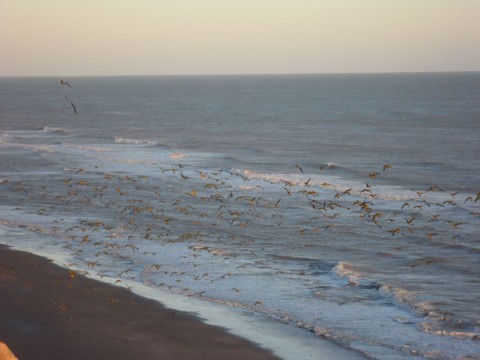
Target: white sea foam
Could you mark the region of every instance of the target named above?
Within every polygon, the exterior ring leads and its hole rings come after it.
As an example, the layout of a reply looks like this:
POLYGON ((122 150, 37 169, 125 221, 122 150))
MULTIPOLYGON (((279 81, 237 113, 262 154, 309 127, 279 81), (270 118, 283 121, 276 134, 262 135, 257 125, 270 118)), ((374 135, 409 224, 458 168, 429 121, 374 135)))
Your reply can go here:
POLYGON ((7 143, 3 143, 10 147, 14 147, 26 149, 31 150, 35 152, 42 153, 51 153, 58 152, 58 145, 29 144, 23 143, 13 142, 9 142, 7 143))
POLYGON ((95 157, 96 159, 106 161, 118 163, 136 165, 156 165, 156 162, 152 160, 141 160, 137 159, 121 158, 116 157, 116 158, 99 157, 95 157))
POLYGON ((441 330, 437 330, 431 329, 431 328, 427 323, 423 323, 425 324, 422 324, 422 330, 427 333, 442 336, 448 336, 457 338, 461 339, 480 340, 480 336, 478 333, 470 332, 455 331, 441 330))
POLYGON ((415 292, 400 288, 389 285, 382 285, 379 289, 379 293, 384 296, 392 300, 393 303, 398 307, 413 313, 419 316, 423 317, 428 316, 428 313, 433 310, 432 306, 428 303, 424 303, 416 302, 416 296, 415 292))
POLYGON ((91 152, 111 152, 115 151, 115 149, 103 146, 92 146, 82 145, 67 143, 62 143, 62 144, 65 148, 91 152))
POLYGON ((66 134, 70 133, 70 131, 64 128, 58 127, 52 127, 46 126, 43 128, 43 132, 53 133, 58 134, 66 134))
POLYGON ((342 261, 341 261, 333 268, 334 272, 342 278, 346 279, 347 280, 347 284, 356 286, 360 285, 360 284, 362 280, 362 275, 354 269, 354 267, 350 264, 346 262, 342 261))
POLYGON ((135 139, 119 137, 115 137, 115 143, 123 144, 142 145, 154 145, 157 143, 155 142, 150 140, 142 139, 135 139))
MULTIPOLYGON (((35 223, 36 222, 24 222, 7 219, 3 218, 5 219, 0 219, 0 225, 4 226, 8 228, 12 228, 25 229, 35 233, 40 234, 56 235, 57 228, 45 226, 45 225, 39 222, 35 223)), ((36 215, 32 215, 32 217, 36 215)))
POLYGON ((187 155, 185 153, 175 152, 176 153, 171 153, 167 156, 172 159, 176 159, 185 158, 187 155))
POLYGON ((380 287, 375 280, 368 278, 366 274, 362 272, 353 265, 349 263, 344 261, 340 261, 332 270, 334 274, 342 280, 342 285, 347 285, 356 287, 360 287, 370 289, 377 289, 380 287))
POLYGON ((307 187, 314 188, 341 194, 346 194, 346 191, 349 195, 358 196, 364 198, 374 198, 379 200, 396 201, 402 201, 418 199, 418 194, 414 191, 395 186, 377 185, 368 189, 364 182, 356 181, 349 181, 335 175, 322 175, 300 174, 278 173, 264 173, 251 170, 236 170, 236 172, 241 174, 251 180, 259 180, 268 182, 272 184, 285 184, 286 186, 303 188, 307 187))

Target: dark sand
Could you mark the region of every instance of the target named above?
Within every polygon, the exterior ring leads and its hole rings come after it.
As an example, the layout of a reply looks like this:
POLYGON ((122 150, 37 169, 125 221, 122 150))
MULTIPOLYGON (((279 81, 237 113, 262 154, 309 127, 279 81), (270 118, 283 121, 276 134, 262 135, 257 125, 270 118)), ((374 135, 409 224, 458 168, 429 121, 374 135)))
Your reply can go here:
POLYGON ((4 341, 20 360, 33 359, 168 359, 266 359, 278 359, 270 353, 243 339, 232 335, 220 328, 204 324, 197 317, 166 308, 154 301, 139 297, 127 290, 92 280, 79 275, 72 276, 68 270, 51 264, 47 259, 27 253, 12 250, 0 245, 0 341, 4 341))

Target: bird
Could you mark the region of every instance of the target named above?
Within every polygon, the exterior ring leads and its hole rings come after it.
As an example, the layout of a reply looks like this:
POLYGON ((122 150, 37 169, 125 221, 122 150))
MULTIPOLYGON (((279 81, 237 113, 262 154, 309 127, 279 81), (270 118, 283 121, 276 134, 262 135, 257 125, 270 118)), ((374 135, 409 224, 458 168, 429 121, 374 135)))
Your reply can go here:
POLYGON ((443 188, 442 190, 439 186, 436 185, 434 185, 430 187, 427 191, 436 192, 443 192, 443 188))
POLYGON ((412 225, 414 220, 415 220, 415 217, 411 216, 413 217, 410 217, 408 220, 406 217, 405 221, 406 221, 408 225, 412 225))
POLYGON ((77 114, 76 106, 75 105, 72 100, 70 100, 66 95, 65 97, 70 103, 73 109, 75 114, 77 114))
POLYGON ((393 237, 395 234, 399 234, 401 230, 399 228, 395 228, 395 229, 388 230, 388 233, 389 231, 392 235, 393 237))
POLYGON ((455 229, 459 226, 463 224, 462 222, 455 222, 457 223, 450 222, 450 223, 452 227, 453 228, 455 229))
POLYGON ((62 79, 60 79, 60 83, 62 86, 67 85, 65 86, 71 87, 71 85, 67 82, 62 79))

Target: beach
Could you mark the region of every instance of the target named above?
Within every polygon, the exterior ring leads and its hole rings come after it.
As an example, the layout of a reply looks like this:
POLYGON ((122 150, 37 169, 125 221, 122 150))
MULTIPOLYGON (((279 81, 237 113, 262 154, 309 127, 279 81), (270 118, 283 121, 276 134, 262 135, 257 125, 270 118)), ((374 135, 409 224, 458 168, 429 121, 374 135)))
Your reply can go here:
POLYGON ((52 264, 48 259, 24 252, 11 250, 5 246, 0 246, 0 340, 5 342, 19 359, 244 359, 277 359, 272 354, 247 341, 229 334, 224 329, 207 325, 193 315, 171 310, 152 300, 142 298, 125 289, 92 280, 52 264))

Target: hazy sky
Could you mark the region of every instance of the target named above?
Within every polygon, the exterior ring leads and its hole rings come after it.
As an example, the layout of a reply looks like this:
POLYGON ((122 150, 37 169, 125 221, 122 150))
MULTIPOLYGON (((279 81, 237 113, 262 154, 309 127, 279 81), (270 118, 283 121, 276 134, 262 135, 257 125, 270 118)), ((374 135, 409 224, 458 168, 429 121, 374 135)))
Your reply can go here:
POLYGON ((480 0, 0 0, 0 76, 17 75, 64 75, 225 74, 375 72, 444 71, 480 71, 480 0))

